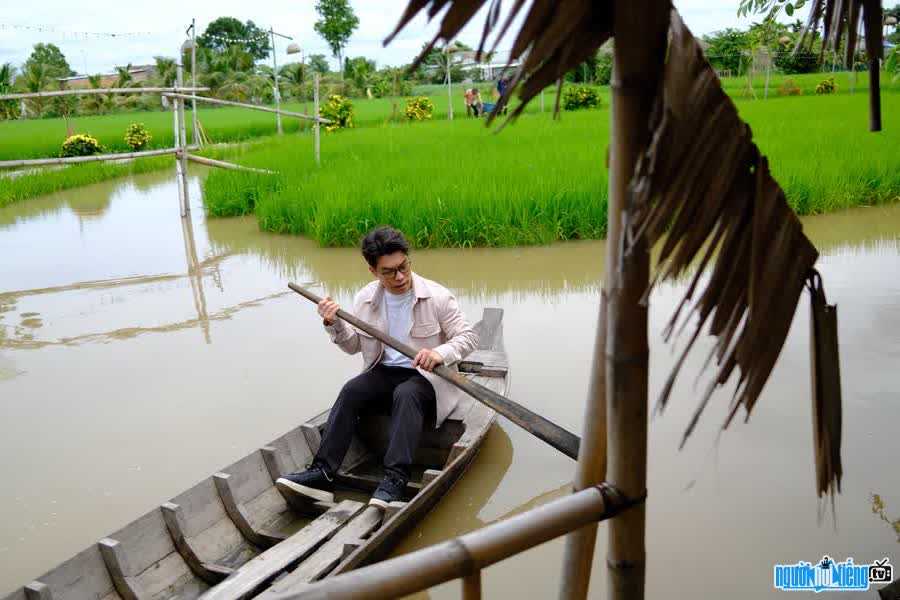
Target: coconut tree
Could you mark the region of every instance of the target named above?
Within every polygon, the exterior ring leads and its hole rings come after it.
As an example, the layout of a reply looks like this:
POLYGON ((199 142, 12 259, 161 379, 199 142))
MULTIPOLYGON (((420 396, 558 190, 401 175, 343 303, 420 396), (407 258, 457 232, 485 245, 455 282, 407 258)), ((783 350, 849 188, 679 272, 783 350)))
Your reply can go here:
POLYGON ((155 81, 162 87, 173 87, 176 79, 177 68, 175 60, 167 57, 158 56, 154 57, 155 63, 155 81))
POLYGON ((126 67, 116 67, 117 77, 115 85, 116 88, 122 88, 131 87, 133 83, 133 77, 131 73, 132 63, 128 63, 126 67))
MULTIPOLYGON (((99 114, 103 113, 108 103, 108 97, 102 94, 93 94, 83 97, 82 106, 87 110, 99 114)), ((101 89, 102 85, 101 74, 88 75, 88 83, 91 89, 101 89)))
MULTIPOLYGON (((11 63, 5 63, 0 66, 0 94, 7 94, 12 92, 17 70, 11 63)), ((12 119, 17 117, 18 113, 18 108, 15 100, 5 100, 0 102, 0 119, 12 119)))
MULTIPOLYGON (((50 70, 44 63, 31 62, 24 71, 20 80, 22 86, 26 92, 33 93, 44 91, 48 86, 52 80, 50 70)), ((43 116, 44 111, 46 104, 46 99, 42 98, 33 98, 28 101, 28 105, 33 113, 39 117, 43 116)))
POLYGON ((299 100, 303 97, 303 85, 306 80, 306 65, 299 63, 290 63, 279 68, 279 80, 282 87, 288 96, 295 98, 299 100))

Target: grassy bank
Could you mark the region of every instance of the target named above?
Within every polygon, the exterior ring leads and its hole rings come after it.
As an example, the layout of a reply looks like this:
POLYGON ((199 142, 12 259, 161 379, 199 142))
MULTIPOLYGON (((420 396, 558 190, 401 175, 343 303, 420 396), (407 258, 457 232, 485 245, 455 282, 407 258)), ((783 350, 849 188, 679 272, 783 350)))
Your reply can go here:
MULTIPOLYGON (((210 174, 206 184, 206 204, 212 217, 255 213, 262 230, 306 234, 323 245, 352 245, 372 226, 388 222, 406 231, 419 247, 520 245, 566 239, 602 237, 605 233, 606 180, 605 155, 608 138, 608 111, 566 113, 558 123, 550 120, 548 115, 531 115, 496 135, 474 120, 440 121, 344 131, 326 135, 322 145, 322 167, 316 171, 307 140, 280 141, 243 157, 241 163, 278 170, 277 177, 218 171, 210 174)), ((900 131, 889 119, 900 107, 900 95, 884 94, 885 131, 877 134, 867 132, 867 98, 863 95, 815 96, 739 103, 739 110, 752 126, 755 139, 770 160, 774 174, 785 189, 790 205, 801 215, 892 200, 900 196, 900 157, 895 153, 900 131)))
MULTIPOLYGON (((174 158, 170 156, 158 156, 118 162, 100 162, 77 164, 10 177, 0 176, 0 207, 29 198, 92 184, 120 177, 167 169, 174 171, 174 158)), ((225 147, 208 147, 196 153, 206 157, 220 159, 237 156, 260 143, 259 140, 252 145, 225 147)))

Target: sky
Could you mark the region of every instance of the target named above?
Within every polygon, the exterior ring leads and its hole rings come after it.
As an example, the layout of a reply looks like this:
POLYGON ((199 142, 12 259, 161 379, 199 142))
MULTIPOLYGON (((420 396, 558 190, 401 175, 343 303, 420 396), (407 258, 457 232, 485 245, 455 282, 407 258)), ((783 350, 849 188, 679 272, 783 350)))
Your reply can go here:
MULTIPOLYGON (((52 42, 61 48, 73 69, 79 73, 110 73, 114 66, 152 64, 154 55, 175 56, 192 18, 196 19, 198 33, 202 33, 209 22, 221 16, 232 16, 242 21, 251 20, 263 29, 274 28, 276 32, 289 36, 302 47, 306 55, 319 53, 327 55, 334 70, 337 64, 324 40, 315 33, 313 26, 317 18, 314 0, 273 1, 260 4, 234 0, 194 0, 190 3, 177 0, 158 0, 147 4, 117 0, 83 0, 75 4, 69 0, 43 0, 39 2, 15 3, 15 10, 5 10, 0 19, 0 64, 9 62, 18 67, 28 58, 34 43, 52 42), (89 35, 85 33, 117 34, 116 37, 89 35)), ((430 23, 420 14, 386 49, 382 42, 396 24, 406 5, 406 0, 350 0, 360 22, 345 51, 346 56, 364 56, 375 59, 379 67, 409 63, 436 32, 440 16, 430 23)), ((745 27, 760 17, 739 19, 736 14, 739 0, 675 0, 675 5, 696 36, 728 27, 745 27)), ((457 38, 475 48, 480 38, 482 18, 477 18, 457 38)), ((276 38, 278 66, 299 60, 299 55, 285 53, 288 40, 276 38)), ((513 37, 508 35, 499 45, 500 50, 511 48, 513 37)), ((807 8, 794 15, 805 20, 807 8)))

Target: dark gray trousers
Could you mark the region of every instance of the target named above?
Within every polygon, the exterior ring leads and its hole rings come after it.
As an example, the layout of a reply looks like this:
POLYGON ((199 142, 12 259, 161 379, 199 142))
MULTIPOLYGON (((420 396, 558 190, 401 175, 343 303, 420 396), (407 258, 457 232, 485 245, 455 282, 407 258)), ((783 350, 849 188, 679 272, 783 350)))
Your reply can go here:
POLYGON ((359 417, 368 414, 386 414, 391 416, 389 442, 384 459, 385 472, 409 480, 416 449, 424 426, 434 427, 436 400, 433 386, 417 370, 400 367, 389 367, 380 364, 349 380, 343 387, 330 413, 320 447, 314 461, 323 463, 333 474, 339 468, 349 447, 359 417))

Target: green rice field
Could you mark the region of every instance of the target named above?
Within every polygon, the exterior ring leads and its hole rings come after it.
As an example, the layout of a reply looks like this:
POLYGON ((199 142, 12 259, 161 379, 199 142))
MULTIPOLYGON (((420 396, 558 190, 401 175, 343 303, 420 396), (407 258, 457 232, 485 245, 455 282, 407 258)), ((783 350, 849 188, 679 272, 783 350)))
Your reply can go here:
MULTIPOLYGON (((96 116, 75 116, 71 121, 75 132, 92 135, 111 152, 130 151, 124 140, 125 127, 134 122, 143 122, 154 137, 148 149, 171 147, 173 143, 173 119, 170 111, 122 113, 96 116)), ((0 160, 10 160, 58 156, 60 147, 66 136, 65 122, 60 117, 13 121, 0 121, 0 160)), ((231 107, 223 108, 200 104, 199 111, 201 123, 214 143, 241 141, 276 134, 276 120, 273 114, 231 107)), ((390 98, 375 99, 353 99, 355 128, 383 125, 392 118, 393 104, 390 98)), ((776 90, 786 78, 792 79, 804 96, 813 95, 816 85, 831 72, 789 76, 772 75, 770 82, 770 98, 776 98, 776 90)), ((446 119, 448 111, 446 85, 417 86, 414 93, 428 95, 434 103, 434 120, 446 119)), ((461 84, 453 85, 454 117, 465 116, 463 93, 465 86, 478 85, 486 102, 491 102, 490 91, 494 89, 491 83, 461 84)), ((746 84, 746 78, 731 77, 723 80, 723 86, 734 98, 740 100, 746 84)), ((850 73, 839 72, 834 74, 838 87, 838 95, 850 95, 850 73)), ((290 135, 309 128, 308 122, 300 123, 297 119, 285 117, 283 121, 284 130, 290 135)), ((312 103, 291 102, 282 105, 287 111, 312 112, 312 103)), ((758 99, 764 98, 765 75, 753 77, 753 85, 758 99)), ((545 111, 552 110, 556 89, 548 88, 544 93, 545 111)), ((855 89, 864 92, 868 81, 867 73, 858 73, 855 89)), ((527 113, 540 113, 540 99, 535 99, 528 107, 527 113)), ((895 86, 887 75, 882 80, 883 91, 888 92, 895 86)), ((610 90, 605 86, 600 88, 602 100, 608 106, 610 90)), ((406 98, 396 100, 401 114, 405 107, 406 98)), ((190 136, 191 122, 189 118, 188 129, 190 136)))
MULTIPOLYGON (((605 154, 608 141, 608 109, 567 113, 556 123, 547 115, 529 115, 496 134, 474 119, 446 120, 335 132, 322 137, 322 166, 316 170, 309 139, 279 140, 241 158, 242 164, 276 170, 277 176, 215 171, 206 180, 206 204, 211 217, 255 213, 262 230, 308 235, 323 245, 353 245, 370 227, 387 222, 406 231, 417 246, 508 246, 571 239, 598 238, 605 234, 606 179, 605 154)), ((765 102, 740 102, 739 107, 794 209, 802 215, 894 200, 900 195, 900 127, 892 117, 900 108, 900 95, 883 94, 884 132, 869 133, 866 94, 783 98, 765 102)))

